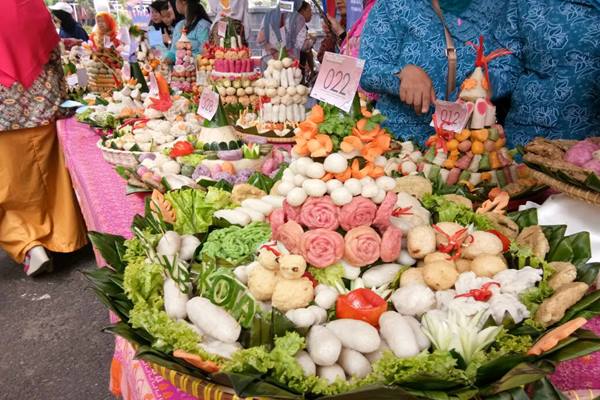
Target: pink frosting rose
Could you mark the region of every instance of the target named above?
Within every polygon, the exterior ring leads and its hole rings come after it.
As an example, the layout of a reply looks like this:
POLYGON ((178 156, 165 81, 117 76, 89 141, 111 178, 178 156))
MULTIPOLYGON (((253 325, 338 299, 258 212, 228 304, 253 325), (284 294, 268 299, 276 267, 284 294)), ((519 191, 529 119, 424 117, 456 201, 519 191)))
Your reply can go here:
POLYGON ((290 253, 295 254, 300 254, 300 244, 302 236, 304 232, 302 227, 298 223, 294 221, 289 221, 281 225, 277 230, 277 240, 283 244, 290 253))
POLYGON ((277 240, 277 234, 278 228, 284 224, 285 222, 285 213, 283 209, 279 208, 271 212, 271 213, 268 218, 269 223, 271 227, 273 240, 277 240))
POLYGON ((301 207, 299 206, 295 207, 288 204, 287 200, 284 200, 283 204, 283 208, 285 215, 287 221, 292 220, 298 222, 299 220, 301 207))
POLYGON ((370 226, 374 219, 377 211, 377 207, 373 201, 362 196, 358 196, 353 198, 351 202, 342 207, 339 214, 339 221, 342 228, 347 231, 359 226, 370 226))
POLYGON ((383 234, 381 240, 381 244, 380 255, 381 259, 385 262, 393 262, 397 260, 400 255, 401 251, 402 239, 402 231, 394 226, 390 225, 383 234))
POLYGON ((311 197, 301 206, 300 217, 300 223, 310 229, 317 229, 321 228, 331 230, 336 230, 339 226, 338 211, 338 207, 334 204, 329 196, 325 196, 323 197, 311 197))
POLYGON ((338 262, 344 254, 344 238, 338 232, 325 229, 317 229, 305 232, 302 236, 300 245, 302 254, 307 262, 311 265, 318 268, 325 268, 338 262))
POLYGON ((348 231, 345 236, 344 258, 350 265, 357 267, 363 267, 372 264, 378 260, 380 256, 381 238, 375 230, 367 226, 361 226, 348 231))
POLYGON ((390 225, 390 219, 396 203, 397 199, 397 194, 393 192, 388 192, 385 197, 383 202, 380 205, 377 211, 372 225, 377 228, 380 232, 384 232, 390 225))

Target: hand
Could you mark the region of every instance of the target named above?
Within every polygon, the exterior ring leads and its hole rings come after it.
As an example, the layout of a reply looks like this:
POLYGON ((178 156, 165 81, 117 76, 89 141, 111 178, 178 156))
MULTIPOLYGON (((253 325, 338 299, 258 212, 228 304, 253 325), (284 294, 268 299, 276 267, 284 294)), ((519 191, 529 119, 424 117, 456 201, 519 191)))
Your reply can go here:
POLYGON ((328 19, 330 22, 333 30, 336 35, 339 36, 345 31, 344 27, 339 23, 340 22, 333 17, 329 16, 328 15, 328 19))
POLYGON ((425 71, 416 65, 408 65, 402 69, 399 75, 400 81, 400 100, 409 106, 412 106, 418 115, 424 114, 428 112, 431 105, 436 99, 435 91, 431 79, 425 71))

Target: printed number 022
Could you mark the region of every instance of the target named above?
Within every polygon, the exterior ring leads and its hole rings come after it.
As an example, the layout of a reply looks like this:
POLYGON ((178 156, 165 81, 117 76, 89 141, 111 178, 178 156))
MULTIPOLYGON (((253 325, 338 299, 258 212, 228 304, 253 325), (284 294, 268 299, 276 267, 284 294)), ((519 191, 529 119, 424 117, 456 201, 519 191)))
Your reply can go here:
POLYGON ((332 68, 330 68, 323 82, 324 89, 329 90, 334 93, 338 93, 343 96, 347 95, 345 91, 350 81, 350 74, 339 71, 336 71, 332 68), (341 84, 343 86, 338 89, 341 84))

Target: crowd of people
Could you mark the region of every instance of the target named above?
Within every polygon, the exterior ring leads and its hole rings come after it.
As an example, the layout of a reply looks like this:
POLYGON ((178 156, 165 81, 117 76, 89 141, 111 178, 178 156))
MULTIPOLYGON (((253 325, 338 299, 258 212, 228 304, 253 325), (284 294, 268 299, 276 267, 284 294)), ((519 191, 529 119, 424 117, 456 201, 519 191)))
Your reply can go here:
MULTIPOLYGON (((283 13, 278 6, 265 15, 256 39, 265 63, 280 54, 281 47, 300 61, 307 84, 314 80, 318 63, 326 52, 338 52, 366 60, 360 88, 387 118, 386 125, 396 137, 415 137, 422 140, 431 134, 430 123, 436 100, 455 100, 460 83, 474 70, 477 55, 472 44, 485 37, 486 52, 506 48, 511 53, 483 64, 490 79, 494 102, 506 105, 500 114, 512 144, 524 144, 536 136, 577 139, 600 134, 600 1, 589 0, 364 0, 363 14, 346 30, 346 0, 335 0, 336 14, 322 19, 324 37, 319 42, 306 26, 314 17, 314 1, 294 0, 293 9, 283 13)), ((55 121, 60 115, 60 104, 66 88, 60 64, 59 39, 95 42, 97 30, 89 34, 73 17, 73 8, 63 1, 49 7, 58 33, 42 0, 27 1, 7 0, 0 18, 2 22, 0 50, 0 176, 4 183, 0 191, 0 246, 16 261, 24 264, 28 276, 39 273, 52 266, 46 251, 70 252, 85 244, 84 228, 56 139, 55 121)), ((224 20, 233 25, 245 45, 250 35, 247 0, 209 1, 215 13, 212 19, 200 0, 158 0, 151 3, 149 29, 161 31, 163 62, 172 63, 175 59, 175 44, 184 31, 192 44, 192 54, 199 55, 206 40, 216 40, 218 21, 224 20)), ((100 12, 95 20, 99 27, 111 21, 100 12)))

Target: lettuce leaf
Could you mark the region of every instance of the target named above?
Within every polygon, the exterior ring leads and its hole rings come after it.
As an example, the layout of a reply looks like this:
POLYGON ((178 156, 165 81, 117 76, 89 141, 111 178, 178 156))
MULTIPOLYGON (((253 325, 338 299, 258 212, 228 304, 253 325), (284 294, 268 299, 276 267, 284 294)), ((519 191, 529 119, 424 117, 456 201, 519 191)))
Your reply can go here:
POLYGON ((176 213, 177 218, 174 227, 177 232, 181 234, 193 234, 207 232, 213 221, 212 217, 215 211, 224 208, 230 204, 230 196, 228 192, 214 188, 209 188, 207 193, 202 191, 193 189, 185 189, 169 192, 164 196, 172 205, 176 213))
POLYGON ((205 156, 201 154, 193 154, 195 153, 179 157, 178 160, 181 164, 189 165, 190 166, 197 167, 205 158, 205 156))
POLYGON ((488 350, 486 356, 488 362, 509 354, 525 354, 530 349, 533 344, 533 340, 530 336, 526 335, 519 336, 510 334, 504 328, 497 336, 495 341, 488 350))
POLYGON ((327 285, 332 287, 336 287, 339 284, 343 285, 342 279, 344 275, 344 267, 339 263, 330 266, 326 268, 319 268, 309 267, 308 271, 313 277, 316 280, 321 284, 327 285))
MULTIPOLYGON (((419 387, 419 383, 429 382, 430 386, 433 382, 437 382, 441 386, 449 387, 468 384, 472 382, 474 377, 469 377, 466 372, 458 368, 458 361, 447 351, 436 350, 431 353, 425 351, 414 357, 408 358, 398 358, 392 352, 388 351, 384 354, 382 358, 373 365, 374 371, 382 376, 386 384, 391 385, 401 385, 410 383, 419 387)), ((440 388, 429 387, 426 389, 433 390, 440 388)))
POLYGON ((368 384, 378 382, 377 376, 372 374, 362 379, 353 379, 349 381, 339 380, 331 384, 324 379, 314 376, 305 376, 302 368, 295 358, 296 353, 305 348, 305 339, 295 332, 287 332, 284 336, 276 338, 274 349, 270 353, 265 346, 255 347, 241 350, 235 353, 230 361, 225 364, 223 371, 242 374, 266 374, 272 380, 294 392, 301 394, 311 393, 317 395, 333 395, 350 391, 368 384))
POLYGON ((134 304, 143 303, 147 303, 152 309, 160 309, 163 304, 162 290, 164 281, 163 276, 163 267, 157 264, 146 264, 143 258, 139 257, 134 262, 130 262, 125 270, 123 280, 124 290, 126 295, 134 304))
POLYGON ((554 271, 547 262, 541 262, 541 266, 543 270, 543 275, 542 279, 538 285, 528 290, 520 295, 520 300, 527 308, 532 316, 533 316, 542 302, 553 294, 554 290, 550 286, 548 282, 554 271))
POLYGON ((478 214, 467 206, 451 201, 439 195, 425 195, 422 200, 424 207, 437 214, 437 222, 455 222, 463 226, 474 224, 478 230, 488 230, 493 229, 493 225, 489 219, 482 214, 478 214))

